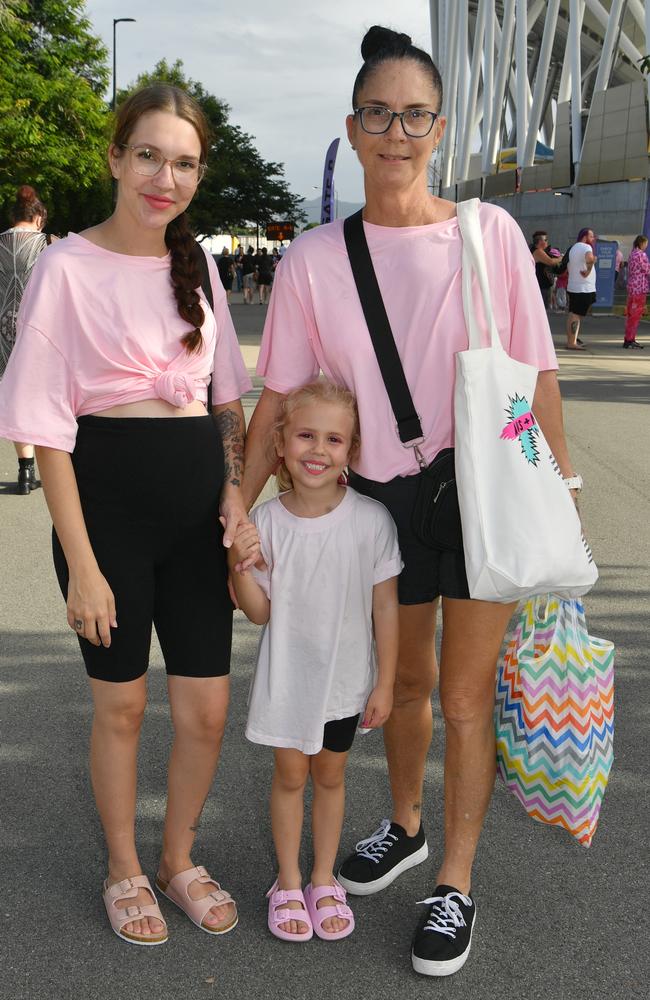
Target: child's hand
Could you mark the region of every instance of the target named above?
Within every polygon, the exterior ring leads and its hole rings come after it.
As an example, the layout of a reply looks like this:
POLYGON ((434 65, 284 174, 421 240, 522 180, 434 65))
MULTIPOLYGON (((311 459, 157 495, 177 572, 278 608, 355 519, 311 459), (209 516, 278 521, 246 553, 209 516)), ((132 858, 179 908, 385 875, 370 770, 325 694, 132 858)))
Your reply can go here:
MULTIPOLYGON (((261 557, 261 547, 258 532, 253 522, 243 522, 238 525, 232 545, 228 551, 228 558, 232 569, 238 572, 244 572, 252 565, 257 563, 261 557)), ((222 515, 219 519, 225 528, 225 519, 222 515)))
POLYGON ((393 691, 392 686, 387 688, 377 685, 371 693, 367 703, 361 724, 361 728, 378 728, 382 726, 390 715, 393 704, 393 691))

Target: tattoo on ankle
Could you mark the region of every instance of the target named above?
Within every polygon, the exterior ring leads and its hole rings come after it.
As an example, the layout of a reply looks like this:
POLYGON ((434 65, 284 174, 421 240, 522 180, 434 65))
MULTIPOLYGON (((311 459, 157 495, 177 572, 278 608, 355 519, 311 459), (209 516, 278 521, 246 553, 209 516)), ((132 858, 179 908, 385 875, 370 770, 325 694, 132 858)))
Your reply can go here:
POLYGON ((198 815, 188 829, 194 833, 198 831, 200 823, 201 817, 202 816, 198 815))
POLYGON ((419 814, 421 811, 421 802, 417 802, 412 805, 412 811, 419 814))

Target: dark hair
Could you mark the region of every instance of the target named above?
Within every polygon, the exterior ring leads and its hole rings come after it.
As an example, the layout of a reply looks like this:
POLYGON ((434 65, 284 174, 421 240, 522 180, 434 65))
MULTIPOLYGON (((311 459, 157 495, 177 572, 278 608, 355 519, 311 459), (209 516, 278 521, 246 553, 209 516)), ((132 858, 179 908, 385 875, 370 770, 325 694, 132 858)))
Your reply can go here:
POLYGON ((548 233, 542 230, 537 230, 532 235, 532 241, 529 247, 532 253, 536 249, 541 238, 547 239, 548 233))
MULTIPOLYGON (((193 327, 181 340, 189 354, 202 348, 201 328, 205 317, 197 289, 201 284, 202 273, 199 262, 202 251, 196 242, 190 229, 186 214, 183 212, 168 224, 165 234, 165 241, 171 253, 171 278, 179 315, 193 327)), ((142 88, 131 95, 119 107, 113 136, 114 156, 121 155, 120 147, 128 142, 139 119, 145 114, 158 111, 168 112, 184 120, 193 126, 199 139, 201 148, 201 162, 206 163, 210 143, 208 123, 199 104, 182 89, 163 83, 157 83, 142 88)))
POLYGON ((47 218, 47 210, 45 206, 39 198, 37 193, 34 188, 28 185, 22 185, 16 192, 14 205, 10 211, 10 216, 13 223, 22 222, 32 222, 38 217, 42 217, 42 224, 45 225, 47 218))
POLYGON ((642 234, 638 234, 634 241, 633 248, 640 249, 642 244, 648 242, 648 237, 642 234))
POLYGON ((577 242, 583 242, 587 236, 589 232, 594 231, 589 227, 585 227, 580 230, 577 237, 577 242))
POLYGON ((410 36, 375 24, 366 32, 361 45, 361 54, 364 62, 355 79, 352 96, 353 109, 358 105, 358 96, 367 79, 381 63, 386 61, 407 59, 416 62, 430 78, 433 89, 439 97, 440 104, 442 103, 443 91, 442 79, 438 70, 428 53, 413 45, 410 36))

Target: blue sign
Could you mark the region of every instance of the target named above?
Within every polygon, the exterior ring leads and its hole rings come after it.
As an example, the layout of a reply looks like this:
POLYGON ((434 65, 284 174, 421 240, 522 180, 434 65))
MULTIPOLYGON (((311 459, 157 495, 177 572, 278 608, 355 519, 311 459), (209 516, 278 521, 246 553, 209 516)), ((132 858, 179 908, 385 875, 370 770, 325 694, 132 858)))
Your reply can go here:
POLYGON ((607 241, 598 239, 596 245, 595 254, 597 258, 596 269, 596 307, 605 307, 613 305, 614 297, 614 289, 616 277, 616 254, 619 245, 617 241, 607 241))

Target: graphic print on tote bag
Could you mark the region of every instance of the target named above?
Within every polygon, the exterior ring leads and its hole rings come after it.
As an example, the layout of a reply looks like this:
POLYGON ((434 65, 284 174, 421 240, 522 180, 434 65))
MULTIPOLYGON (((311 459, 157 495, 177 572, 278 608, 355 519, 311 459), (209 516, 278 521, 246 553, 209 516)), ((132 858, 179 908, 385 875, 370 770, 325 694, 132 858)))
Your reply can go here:
POLYGON ((520 443, 522 453, 527 461, 537 467, 539 460, 539 454, 536 439, 539 434, 539 429, 527 399, 517 394, 513 397, 508 396, 509 406, 504 410, 510 419, 501 432, 500 439, 514 441, 518 439, 520 443))

